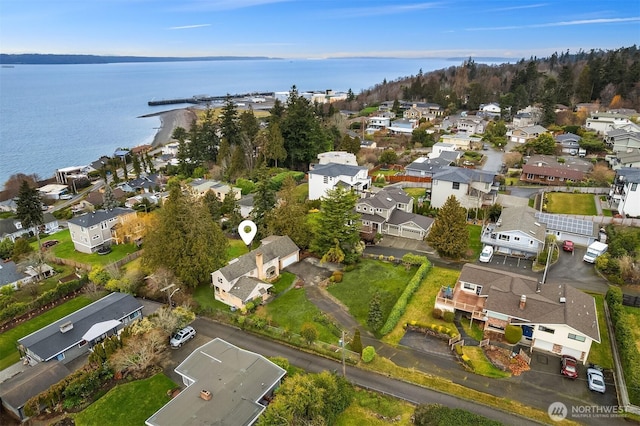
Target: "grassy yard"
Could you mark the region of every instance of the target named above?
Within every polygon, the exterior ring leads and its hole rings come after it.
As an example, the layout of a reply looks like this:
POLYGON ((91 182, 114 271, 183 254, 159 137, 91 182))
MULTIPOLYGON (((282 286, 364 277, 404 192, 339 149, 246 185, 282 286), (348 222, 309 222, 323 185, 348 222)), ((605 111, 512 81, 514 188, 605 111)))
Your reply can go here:
POLYGON ((414 198, 414 205, 417 205, 418 197, 424 197, 425 195, 425 188, 404 187, 406 188, 402 188, 410 197, 414 198))
POLYGON ((83 426, 121 425, 123 426, 144 424, 145 420, 153 414, 171 399, 167 395, 167 391, 176 387, 175 383, 163 374, 158 374, 149 378, 120 385, 114 388, 84 410, 73 416, 76 425, 83 426))
POLYGON ((472 259, 474 260, 478 258, 482 249, 482 244, 480 240, 481 237, 482 227, 481 225, 466 225, 469 232, 469 251, 470 249, 472 254, 468 255, 468 259, 472 259))
POLYGON ((229 260, 234 259, 240 256, 249 252, 247 247, 241 239, 228 239, 229 245, 227 251, 227 257, 229 260))
POLYGON ((69 229, 51 235, 44 240, 55 239, 60 242, 50 249, 54 255, 60 258, 74 260, 81 263, 92 265, 106 265, 119 260, 131 253, 137 251, 136 244, 123 244, 113 245, 110 253, 105 255, 81 253, 76 251, 71 240, 69 229))
POLYGON ((470 322, 467 318, 462 318, 460 322, 465 333, 474 339, 479 341, 483 339, 483 330, 478 326, 479 322, 474 320, 470 328, 469 324, 470 322))
POLYGON ((94 301, 87 296, 79 296, 26 322, 10 330, 8 330, 0 334, 0 371, 19 361, 19 353, 16 348, 17 340, 43 327, 64 317, 69 314, 86 306, 94 301))
POLYGON ((328 324, 324 323, 323 313, 317 307, 307 300, 304 288, 294 289, 281 295, 277 298, 269 303, 258 308, 256 315, 270 320, 274 326, 287 330, 298 335, 304 323, 311 323, 315 325, 318 332, 318 340, 328 343, 336 343, 338 339, 337 333, 337 329, 328 324))
POLYGON ((306 201, 308 198, 309 190, 308 183, 303 183, 298 185, 297 184, 295 191, 294 190, 294 195, 296 199, 302 202, 306 201))
POLYGON ((640 352, 640 308, 637 308, 629 306, 622 306, 625 312, 629 318, 630 322, 633 326, 632 330, 634 337, 635 342, 638 349, 640 352))
POLYGON ((273 293, 277 295, 281 293, 290 287, 293 283, 296 277, 295 275, 289 272, 283 271, 276 281, 273 282, 273 293))
POLYGON ((193 292, 192 298, 198 303, 201 309, 207 312, 211 312, 219 310, 222 311, 229 311, 231 307, 217 300, 215 300, 212 287, 208 283, 199 285, 193 292))
POLYGON ((357 388, 351 405, 336 419, 335 426, 360 426, 364 424, 372 426, 381 426, 390 424, 392 418, 394 425, 412 425, 411 417, 414 411, 414 406, 404 401, 396 399, 373 392, 357 388))
POLYGON ((465 346, 462 348, 463 354, 469 357, 474 373, 487 377, 494 378, 506 378, 512 375, 508 372, 502 371, 493 365, 487 358, 482 349, 478 346, 465 346))
POLYGON ((433 323, 451 328, 454 325, 432 317, 432 312, 437 294, 442 286, 454 286, 459 275, 459 271, 438 267, 433 267, 431 271, 427 274, 420 287, 414 294, 406 309, 404 314, 393 331, 382 338, 383 342, 397 346, 403 336, 405 331, 403 327, 404 324, 412 321, 416 321, 420 323, 433 323))
POLYGON ((606 321, 604 311, 604 296, 600 294, 591 294, 595 299, 601 343, 592 343, 591 349, 588 357, 588 361, 608 369, 613 368, 612 353, 606 321))
POLYGON ((369 304, 376 291, 380 294, 382 314, 385 320, 399 297, 416 271, 415 267, 408 270, 403 266, 390 263, 381 262, 376 260, 363 259, 353 271, 345 273, 342 282, 332 284, 328 287, 328 291, 348 307, 351 314, 361 325, 366 326, 369 309, 369 304))
POLYGON ((585 215, 597 215, 594 196, 593 194, 579 194, 554 192, 552 193, 545 193, 546 203, 548 213, 566 214, 585 215))

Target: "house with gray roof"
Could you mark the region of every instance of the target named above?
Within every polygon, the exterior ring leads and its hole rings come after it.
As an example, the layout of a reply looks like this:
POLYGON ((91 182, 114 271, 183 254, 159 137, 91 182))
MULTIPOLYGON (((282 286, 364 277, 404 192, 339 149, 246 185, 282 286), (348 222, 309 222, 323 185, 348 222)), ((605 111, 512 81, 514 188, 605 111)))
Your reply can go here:
POLYGON ((613 208, 617 210, 620 215, 632 217, 640 217, 640 168, 630 167, 623 167, 616 170, 616 175, 609 194, 609 198, 613 208))
POLYGON ((20 352, 24 355, 30 364, 55 360, 67 363, 87 352, 94 346, 109 336, 116 334, 127 325, 136 320, 142 318, 142 310, 143 306, 139 301, 129 294, 114 292, 94 302, 89 305, 62 318, 18 340, 20 352))
POLYGON ((413 199, 400 188, 388 187, 360 200, 356 203, 356 212, 360 213, 362 231, 368 233, 374 232, 384 235, 390 235, 419 240, 424 240, 433 224, 433 219, 428 217, 413 213, 413 199))
POLYGON ((6 261, 4 262, 0 262, 0 288, 4 286, 10 286, 17 290, 22 286, 51 276, 55 274, 55 272, 53 268, 45 263, 35 266, 30 265, 23 269, 19 268, 13 261, 6 261))
POLYGON ((640 131, 632 131, 624 129, 612 129, 606 133, 604 140, 608 147, 612 150, 617 153, 625 152, 630 149, 636 149, 640 148, 640 131))
POLYGON ((495 253, 510 256, 529 258, 535 258, 544 248, 546 232, 546 225, 535 218, 536 210, 527 206, 515 207, 503 208, 500 217, 496 223, 489 224, 484 227, 481 234, 481 242, 486 245, 492 246, 495 253))
POLYGON ((542 126, 538 125, 529 126, 518 128, 506 134, 510 139, 511 142, 526 143, 534 139, 535 139, 541 135, 550 132, 542 126))
POLYGON ((253 425, 265 409, 286 374, 285 370, 259 354, 242 349, 219 338, 215 338, 192 352, 174 371, 180 375, 186 388, 145 421, 146 426, 182 426, 211 425, 253 425))
POLYGON ((494 182, 496 177, 495 173, 481 170, 446 166, 433 175, 431 189, 431 206, 435 208, 441 208, 449 197, 453 194, 463 207, 468 208, 480 208, 494 204, 498 194, 498 184, 494 182))
POLYGON ((98 210, 78 216, 68 220, 68 225, 72 241, 76 250, 83 253, 91 254, 103 247, 109 246, 115 242, 114 228, 118 225, 123 223, 135 217, 136 213, 133 209, 117 207, 109 210, 98 210))
POLYGON ((566 133, 555 136, 556 143, 560 145, 562 152, 568 154, 573 155, 577 155, 580 149, 580 145, 581 137, 572 133, 566 133))
POLYGON ((460 157, 460 151, 441 151, 438 157, 433 158, 425 157, 420 157, 405 167, 405 175, 409 176, 424 177, 433 177, 434 174, 442 170, 446 166, 455 166, 460 157))
MULTIPOLYGON (((37 228, 34 226, 27 228, 23 228, 21 221, 16 218, 7 218, 5 219, 0 219, 0 241, 8 238, 15 242, 16 239, 26 235, 27 236, 34 236, 37 228)), ((43 225, 40 226, 40 233, 49 234, 58 231, 59 227, 58 219, 53 216, 52 214, 47 212, 43 214, 43 225)))
POLYGON ((288 266, 299 261, 299 249, 288 236, 272 236, 262 239, 260 247, 231 261, 225 266, 216 271, 211 273, 212 283, 215 299, 235 308, 241 309, 250 301, 265 302, 269 297, 269 290, 273 285, 269 283, 279 277, 281 271, 288 266))
POLYGON ((363 193, 371 187, 371 179, 368 175, 368 168, 346 164, 332 163, 326 164, 317 164, 308 172, 309 180, 309 200, 314 200, 319 199, 326 195, 327 191, 331 190, 340 184, 359 194, 363 193))
POLYGON ((436 298, 435 307, 447 311, 460 311, 470 316, 472 321, 476 320, 480 322, 485 334, 489 332, 503 334, 508 324, 521 327, 524 335, 519 343, 537 351, 572 356, 586 364, 592 343, 600 343, 601 339, 598 326, 598 317, 594 298, 569 285, 553 283, 540 284, 537 277, 531 277, 479 265, 465 264, 453 289, 449 287, 443 287, 436 298))

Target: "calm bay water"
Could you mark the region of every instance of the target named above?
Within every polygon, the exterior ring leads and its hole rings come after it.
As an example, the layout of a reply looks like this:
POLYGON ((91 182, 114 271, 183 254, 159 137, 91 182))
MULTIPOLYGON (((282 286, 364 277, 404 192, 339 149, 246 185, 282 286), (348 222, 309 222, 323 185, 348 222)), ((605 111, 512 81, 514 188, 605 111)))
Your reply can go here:
POLYGON ((183 106, 148 107, 147 102, 151 100, 189 97, 195 95, 218 95, 260 92, 287 91, 295 84, 300 92, 331 89, 338 91, 352 90, 356 94, 383 81, 417 74, 421 68, 424 72, 460 64, 442 59, 332 59, 328 60, 264 60, 78 65, 17 65, 12 68, 0 68, 0 186, 14 173, 38 174, 41 178, 51 177, 56 168, 85 165, 104 155, 110 155, 119 147, 132 147, 152 141, 160 122, 157 117, 137 118, 144 115, 183 106))

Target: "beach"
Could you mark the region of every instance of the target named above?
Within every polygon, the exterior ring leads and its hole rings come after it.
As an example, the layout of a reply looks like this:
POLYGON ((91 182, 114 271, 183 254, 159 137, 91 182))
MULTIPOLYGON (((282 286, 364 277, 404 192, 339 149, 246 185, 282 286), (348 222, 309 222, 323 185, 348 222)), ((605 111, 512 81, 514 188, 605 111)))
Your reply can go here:
POLYGON ((153 148, 157 148, 171 141, 174 128, 181 127, 188 131, 189 131, 193 122, 197 118, 196 113, 192 108, 185 108, 183 109, 178 109, 145 115, 141 117, 148 117, 159 116, 160 120, 160 126, 153 140, 152 144, 153 148))

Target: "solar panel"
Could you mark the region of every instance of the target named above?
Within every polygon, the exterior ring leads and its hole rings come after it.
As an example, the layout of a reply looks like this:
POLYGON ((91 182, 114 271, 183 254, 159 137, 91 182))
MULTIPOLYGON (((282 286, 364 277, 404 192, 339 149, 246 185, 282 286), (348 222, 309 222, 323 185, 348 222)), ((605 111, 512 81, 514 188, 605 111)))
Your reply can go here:
POLYGON ((546 224, 548 229, 567 232, 580 235, 592 236, 594 232, 594 223, 591 221, 584 220, 566 216, 562 216, 548 213, 536 212, 535 215, 538 220, 546 224))

